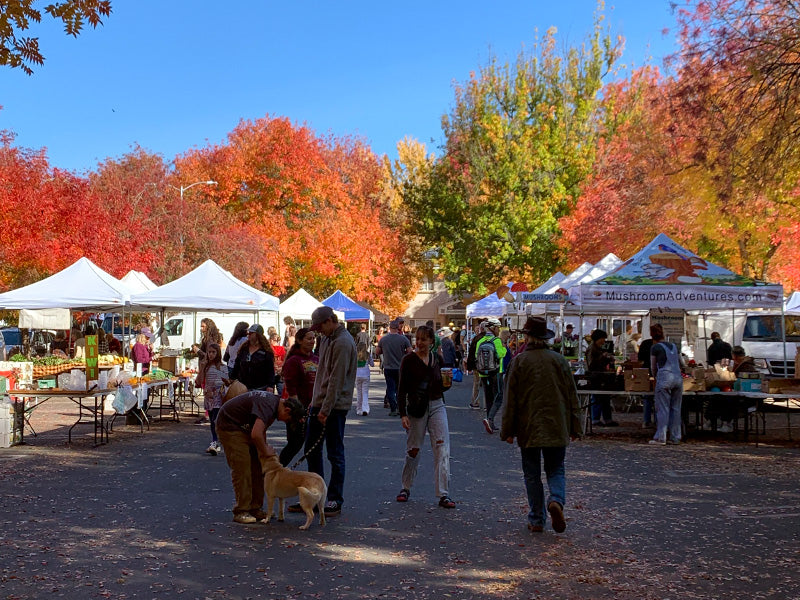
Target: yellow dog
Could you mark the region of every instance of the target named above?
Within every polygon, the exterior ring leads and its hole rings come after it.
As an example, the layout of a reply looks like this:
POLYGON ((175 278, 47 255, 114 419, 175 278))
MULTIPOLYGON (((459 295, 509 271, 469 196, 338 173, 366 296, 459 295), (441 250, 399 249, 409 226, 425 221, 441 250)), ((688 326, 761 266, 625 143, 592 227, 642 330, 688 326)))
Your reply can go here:
POLYGON ((284 499, 299 496, 299 502, 307 518, 305 524, 300 527, 301 531, 309 528, 313 518, 315 505, 317 507, 320 517, 320 525, 325 526, 324 502, 327 494, 327 487, 322 477, 315 473, 302 471, 293 471, 282 466, 277 456, 272 454, 264 463, 264 484, 267 501, 267 524, 274 514, 274 503, 277 498, 279 502, 278 521, 284 521, 284 499))

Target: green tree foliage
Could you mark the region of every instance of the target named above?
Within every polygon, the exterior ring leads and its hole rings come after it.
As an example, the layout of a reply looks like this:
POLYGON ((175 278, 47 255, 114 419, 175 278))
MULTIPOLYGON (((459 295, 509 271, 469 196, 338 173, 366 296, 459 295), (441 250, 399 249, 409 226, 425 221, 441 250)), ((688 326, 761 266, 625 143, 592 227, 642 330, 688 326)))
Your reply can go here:
POLYGON ((619 57, 619 44, 614 43, 602 27, 602 15, 596 21, 594 30, 582 47, 558 51, 555 30, 548 31, 531 53, 522 50, 513 65, 501 65, 494 59, 462 85, 456 87, 454 108, 442 121, 446 139, 443 156, 434 164, 424 183, 408 182, 404 188, 404 201, 421 235, 435 249, 440 272, 455 293, 482 292, 510 279, 533 282, 549 277, 559 264, 558 219, 571 209, 579 193, 579 185, 590 171, 594 156, 598 114, 598 95, 603 79, 619 57))
MULTIPOLYGON (((0 64, 14 68, 19 68, 29 75, 33 73, 32 65, 42 65, 45 60, 39 49, 38 37, 24 37, 23 33, 29 29, 32 23, 41 23, 42 11, 35 7, 42 3, 35 0, 4 0, 0 5, 0 64)), ((94 28, 103 23, 101 18, 111 16, 111 0, 68 0, 63 2, 48 3, 43 8, 44 12, 63 23, 65 33, 77 37, 87 23, 94 28)))

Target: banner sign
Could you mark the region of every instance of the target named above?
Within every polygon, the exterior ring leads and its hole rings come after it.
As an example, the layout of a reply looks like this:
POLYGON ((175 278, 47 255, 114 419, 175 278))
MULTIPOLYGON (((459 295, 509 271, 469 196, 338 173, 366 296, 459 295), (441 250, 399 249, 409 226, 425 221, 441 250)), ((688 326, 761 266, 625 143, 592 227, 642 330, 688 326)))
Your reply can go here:
POLYGON ((686 310, 696 310, 710 308, 728 308, 732 309, 751 308, 781 308, 783 301, 783 288, 778 285, 769 285, 748 287, 687 285, 610 285, 582 284, 582 305, 586 307, 597 306, 611 306, 620 309, 680 308, 686 310))
POLYGON ((93 381, 97 380, 99 376, 98 355, 98 337, 95 335, 88 335, 86 338, 85 348, 86 374, 87 387, 89 380, 93 381))

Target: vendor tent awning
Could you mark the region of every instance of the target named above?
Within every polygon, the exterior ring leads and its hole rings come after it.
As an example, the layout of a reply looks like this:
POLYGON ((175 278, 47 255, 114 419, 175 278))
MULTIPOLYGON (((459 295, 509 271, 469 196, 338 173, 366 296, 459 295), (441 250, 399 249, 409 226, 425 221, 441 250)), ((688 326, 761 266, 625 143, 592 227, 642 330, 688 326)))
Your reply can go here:
MULTIPOLYGON (((290 316, 297 320, 311 320, 311 315, 316 308, 323 306, 323 303, 318 300, 305 290, 301 288, 291 296, 281 303, 279 309, 281 317, 290 316)), ((340 319, 346 318, 341 311, 334 311, 340 319)))
POLYGON ((624 262, 613 253, 609 253, 584 274, 568 288, 569 296, 569 300, 576 304, 580 304, 581 296, 581 284, 591 282, 601 278, 619 267, 624 262))
POLYGON ((370 310, 363 307, 351 299, 339 289, 330 296, 322 301, 323 304, 335 310, 343 312, 347 321, 370 321, 374 320, 374 315, 370 310))
POLYGON ((786 313, 796 314, 800 314, 800 292, 795 291, 787 300, 784 309, 786 313))
POLYGON ((559 271, 551 277, 545 282, 532 291, 532 293, 537 294, 545 293, 548 290, 555 287, 556 290, 560 284, 567 276, 560 271, 559 271))
POLYGON ((156 284, 152 282, 146 274, 140 271, 131 270, 126 275, 122 277, 121 281, 129 287, 132 293, 139 293, 152 290, 156 288, 156 284))
MULTIPOLYGON (((484 318, 495 317, 497 318, 517 313, 513 303, 502 297, 502 286, 499 292, 493 292, 481 299, 467 305, 466 310, 466 314, 467 318, 484 318)), ((506 286, 509 293, 514 286, 514 282, 509 282, 506 286)))
POLYGON ((124 283, 98 267, 88 259, 84 257, 54 275, 24 287, 0 294, 0 308, 9 310, 59 308, 79 310, 108 310, 122 307, 129 302, 131 291, 124 283))
POLYGON ((246 284, 209 259, 192 271, 178 279, 147 292, 131 295, 131 303, 137 307, 154 309, 166 308, 191 311, 246 312, 265 311, 278 311, 279 305, 278 298, 260 291, 246 284))
POLYGON ((709 262, 677 244, 664 234, 659 234, 643 249, 616 269, 598 279, 581 285, 581 306, 585 312, 606 310, 631 310, 655 308, 669 308, 691 310, 714 308, 738 309, 757 308, 781 308, 783 301, 783 286, 768 284, 738 275, 729 270, 709 262))

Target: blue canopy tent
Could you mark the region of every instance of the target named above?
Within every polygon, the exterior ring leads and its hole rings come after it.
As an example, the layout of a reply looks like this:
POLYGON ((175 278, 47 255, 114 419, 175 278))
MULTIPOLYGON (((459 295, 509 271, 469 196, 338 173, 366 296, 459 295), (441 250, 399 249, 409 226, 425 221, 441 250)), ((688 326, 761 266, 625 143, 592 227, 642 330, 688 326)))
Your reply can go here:
POLYGON ((363 307, 351 299, 339 289, 330 296, 322 301, 322 304, 336 310, 341 311, 344 315, 346 321, 366 321, 371 322, 374 318, 372 311, 363 307))

